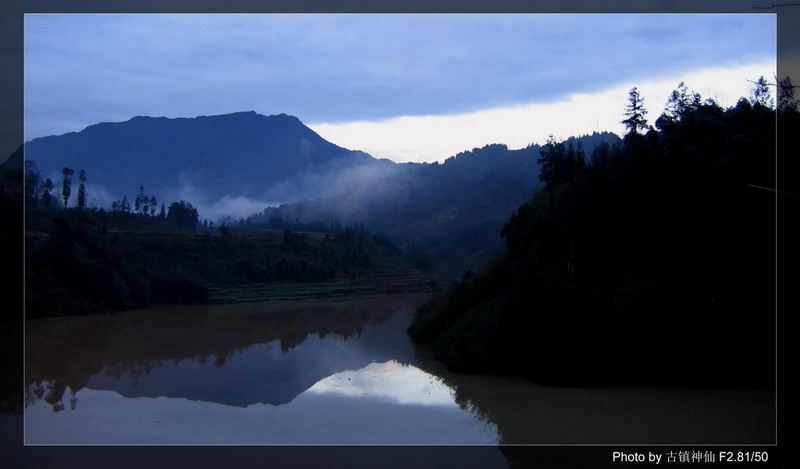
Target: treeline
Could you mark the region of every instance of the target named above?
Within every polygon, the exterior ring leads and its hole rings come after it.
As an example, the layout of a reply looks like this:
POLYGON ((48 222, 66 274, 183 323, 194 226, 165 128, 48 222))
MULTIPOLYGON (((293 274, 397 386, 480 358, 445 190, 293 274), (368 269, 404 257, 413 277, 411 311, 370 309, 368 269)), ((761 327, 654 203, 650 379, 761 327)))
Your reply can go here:
POLYGON ((203 304, 209 300, 209 287, 259 282, 286 281, 322 281, 350 275, 357 269, 369 267, 376 257, 400 256, 399 252, 386 238, 368 233, 360 225, 343 227, 333 234, 300 233, 287 230, 245 235, 223 225, 218 230, 180 231, 169 224, 169 219, 92 210, 71 210, 29 212, 26 229, 26 317, 31 318, 52 315, 90 314, 144 307, 154 304, 203 304))
POLYGON ((422 307, 409 331, 414 341, 431 343, 437 356, 453 370, 520 373, 544 383, 573 384, 719 383, 768 386, 774 382, 775 326, 775 193, 776 115, 783 136, 797 131, 800 122, 796 108, 784 93, 777 112, 761 79, 753 96, 726 110, 679 85, 653 128, 647 125, 646 111, 636 89, 632 89, 624 122, 630 131, 619 145, 599 145, 588 159, 579 147, 550 139, 540 155, 542 187, 513 214, 502 231, 506 249, 476 273, 465 273, 463 280, 422 307))

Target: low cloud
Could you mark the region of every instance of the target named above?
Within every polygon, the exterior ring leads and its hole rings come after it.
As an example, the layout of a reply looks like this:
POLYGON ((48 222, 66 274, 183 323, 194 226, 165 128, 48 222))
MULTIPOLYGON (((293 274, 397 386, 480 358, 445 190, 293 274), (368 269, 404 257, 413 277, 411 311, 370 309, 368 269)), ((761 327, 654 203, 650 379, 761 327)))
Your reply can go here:
POLYGON ((221 200, 208 204, 202 203, 195 206, 200 214, 201 219, 207 219, 216 223, 225 220, 237 221, 262 211, 267 207, 280 205, 280 202, 275 202, 255 200, 242 196, 235 196, 225 195, 221 200))
POLYGON ((167 192, 165 197, 170 201, 167 205, 175 201, 186 201, 192 204, 198 211, 201 220, 205 219, 217 223, 223 220, 232 220, 236 221, 262 211, 267 207, 280 205, 281 201, 259 200, 240 195, 227 194, 215 201, 204 191, 199 187, 189 182, 187 178, 182 177, 180 186, 167 192))
POLYGON ((636 86, 644 98, 648 121, 652 124, 662 112, 668 96, 682 80, 692 90, 698 92, 705 98, 714 98, 721 106, 733 106, 741 96, 750 97, 753 84, 747 80, 755 80, 762 75, 772 80, 777 64, 773 61, 731 67, 706 69, 664 79, 624 83, 600 92, 571 94, 567 100, 549 103, 534 103, 518 106, 497 108, 457 115, 406 116, 377 121, 361 121, 338 124, 320 123, 307 125, 326 139, 346 147, 361 150, 377 157, 385 157, 397 162, 428 162, 441 161, 462 151, 494 143, 505 143, 511 148, 521 148, 533 143, 544 143, 550 134, 561 140, 576 135, 607 131, 621 135, 626 131, 621 123, 629 89, 636 86))

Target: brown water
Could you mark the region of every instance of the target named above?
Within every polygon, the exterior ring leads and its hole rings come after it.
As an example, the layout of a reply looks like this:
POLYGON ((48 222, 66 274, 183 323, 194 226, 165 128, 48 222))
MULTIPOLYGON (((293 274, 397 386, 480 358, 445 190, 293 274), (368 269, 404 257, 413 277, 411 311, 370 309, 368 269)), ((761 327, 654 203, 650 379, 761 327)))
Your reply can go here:
POLYGON ((26 374, 25 443, 30 444, 483 444, 714 444, 773 443, 775 438, 774 392, 754 390, 639 388, 547 388, 517 378, 450 374, 423 349, 412 345, 405 332, 416 306, 425 299, 419 296, 389 295, 384 296, 217 306, 165 307, 105 316, 42 319, 26 323, 26 374))

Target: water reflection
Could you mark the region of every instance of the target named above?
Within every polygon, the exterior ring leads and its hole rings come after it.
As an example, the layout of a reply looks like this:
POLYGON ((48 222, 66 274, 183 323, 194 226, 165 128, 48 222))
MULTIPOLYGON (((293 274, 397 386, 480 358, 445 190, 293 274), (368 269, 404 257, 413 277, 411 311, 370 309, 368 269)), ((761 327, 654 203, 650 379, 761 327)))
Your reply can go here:
POLYGON ((418 367, 440 378, 453 393, 457 404, 496 426, 500 443, 508 445, 621 444, 655 445, 672 444, 774 444, 776 436, 776 406, 775 391, 770 389, 737 389, 692 387, 568 387, 542 386, 523 378, 508 376, 468 375, 448 372, 441 362, 433 359, 426 348, 418 348, 418 367))
POLYGON ((316 302, 301 302, 193 308, 169 308, 111 316, 33 321, 28 325, 27 352, 26 442, 30 444, 86 443, 91 444, 472 444, 497 443, 497 429, 456 405, 451 390, 437 378, 417 368, 414 350, 404 331, 420 297, 391 296, 316 302))
POLYGON ((427 406, 456 406, 452 390, 448 387, 442 384, 441 379, 422 371, 415 367, 405 365, 393 360, 385 363, 373 363, 359 370, 336 373, 318 382, 307 391, 313 394, 332 394, 353 397, 360 397, 365 396, 399 404, 413 404, 427 406))
MULTIPOLYGON (((104 316, 47 319, 31 321, 26 325, 26 381, 29 386, 48 382, 47 399, 56 403, 61 401, 67 388, 78 392, 91 380, 94 387, 112 386, 115 390, 134 393, 153 388, 158 381, 171 381, 171 389, 180 388, 181 375, 210 380, 215 372, 243 378, 253 370, 247 366, 259 366, 261 375, 316 374, 305 379, 307 386, 336 371, 359 368, 374 360, 413 360, 413 351, 400 330, 420 298, 412 296, 397 296, 337 300, 322 302, 287 302, 199 307, 169 307, 104 316), (337 369, 337 360, 344 366, 337 369)), ((28 396, 35 399, 36 391, 28 396)))
POLYGON ((768 444, 775 442, 775 396, 773 390, 664 388, 550 388, 512 377, 451 374, 422 347, 413 347, 405 331, 415 308, 424 298, 390 295, 381 297, 206 307, 167 308, 107 316, 37 320, 26 324, 26 442, 30 444, 88 443, 93 444, 464 444, 768 444))
POLYGON ((321 381, 286 405, 253 404, 244 408, 182 398, 126 398, 115 392, 85 388, 78 393, 85 404, 81 409, 55 414, 39 401, 26 410, 27 444, 74 443, 107 444, 434 444, 493 444, 497 442, 496 429, 475 419, 457 406, 449 395, 449 390, 433 377, 414 367, 399 365, 396 361, 369 365, 363 369, 337 374, 321 381), (368 386, 362 386, 364 382, 350 389, 368 392, 337 392, 336 381, 352 380, 354 376, 370 377, 368 386), (402 382, 404 391, 412 393, 401 397, 392 388, 402 382), (435 400, 425 399, 430 395, 436 396, 435 400))

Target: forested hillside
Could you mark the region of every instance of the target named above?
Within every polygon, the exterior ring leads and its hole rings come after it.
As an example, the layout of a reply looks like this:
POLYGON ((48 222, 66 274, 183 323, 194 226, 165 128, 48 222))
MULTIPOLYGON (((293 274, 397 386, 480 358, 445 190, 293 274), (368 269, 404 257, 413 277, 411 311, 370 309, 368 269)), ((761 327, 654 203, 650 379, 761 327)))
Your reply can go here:
MULTIPOLYGON (((431 343, 438 357, 454 370, 522 373, 544 383, 578 384, 631 383, 731 383, 769 386, 773 381, 775 342, 776 193, 775 189, 776 111, 762 94, 726 109, 679 86, 654 128, 647 126, 636 89, 632 90, 626 122, 630 131, 619 145, 600 145, 588 156, 572 144, 552 141, 541 151, 541 188, 517 210, 502 230, 506 248, 475 274, 465 275, 463 280, 421 308, 409 332, 415 341, 431 343)), ((796 108, 782 108, 778 116, 781 134, 800 129, 796 108)))
MULTIPOLYGON (((426 164, 380 180, 358 184, 356 180, 351 188, 335 197, 292 204, 266 209, 251 220, 287 219, 314 220, 336 218, 349 223, 362 221, 368 229, 385 234, 403 249, 427 257, 427 264, 439 273, 449 276, 460 276, 464 271, 476 268, 501 246, 500 229, 516 207, 528 199, 538 184, 540 145, 513 150, 502 144, 494 144, 460 153, 448 158, 442 163, 426 164)), ((572 138, 568 141, 591 152, 597 145, 619 143, 619 137, 609 133, 596 133, 592 135, 572 138)))
MULTIPOLYGON (((315 226, 294 225, 301 231, 259 229, 252 227, 248 230, 223 225, 215 229, 198 227, 195 211, 193 224, 187 226, 174 212, 191 211, 191 203, 174 203, 166 217, 99 211, 64 210, 28 212, 25 235, 26 317, 91 314, 145 307, 154 304, 197 304, 374 292, 380 290, 375 283, 356 282, 364 276, 373 277, 388 265, 399 272, 408 272, 402 253, 386 238, 368 233, 360 226, 329 226, 322 232, 307 232, 302 229, 319 229, 315 226)), ((393 288, 429 288, 424 282, 411 276, 393 288)))

